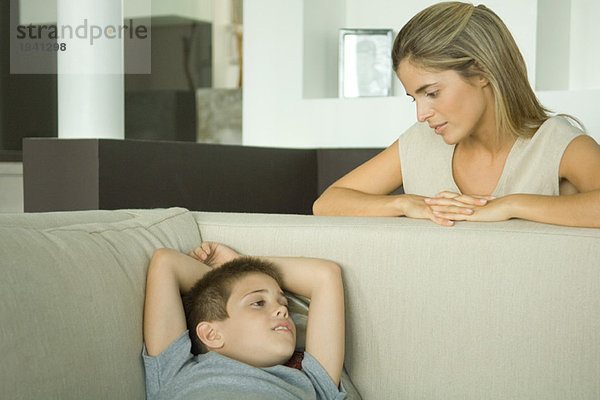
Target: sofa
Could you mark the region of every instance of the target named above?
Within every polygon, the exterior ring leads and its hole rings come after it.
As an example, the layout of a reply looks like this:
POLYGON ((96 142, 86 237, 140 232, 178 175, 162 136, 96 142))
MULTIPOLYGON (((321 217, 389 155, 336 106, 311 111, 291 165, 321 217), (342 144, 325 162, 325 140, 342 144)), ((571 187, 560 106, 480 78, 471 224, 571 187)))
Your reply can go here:
POLYGON ((142 317, 146 269, 153 251, 163 246, 186 252, 203 240, 223 242, 242 253, 318 257, 334 260, 342 267, 345 290, 347 336, 345 367, 351 381, 364 400, 407 399, 600 399, 600 230, 554 226, 518 220, 496 223, 458 223, 452 228, 438 226, 428 221, 399 218, 320 217, 304 215, 203 212, 169 207, 161 209, 0 214, 0 253, 2 264, 0 287, 0 399, 143 399, 145 394, 142 358, 142 317))

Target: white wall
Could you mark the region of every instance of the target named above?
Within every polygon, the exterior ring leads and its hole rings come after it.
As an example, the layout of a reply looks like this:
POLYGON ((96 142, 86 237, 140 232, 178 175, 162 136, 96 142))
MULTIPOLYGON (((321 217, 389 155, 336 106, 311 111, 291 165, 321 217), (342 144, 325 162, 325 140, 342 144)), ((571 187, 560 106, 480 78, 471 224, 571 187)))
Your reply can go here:
MULTIPOLYGON (((243 141, 245 145, 288 147, 382 147, 390 144, 415 121, 414 105, 408 101, 401 86, 395 77, 394 97, 346 99, 339 99, 330 95, 330 89, 319 93, 313 84, 332 81, 337 82, 337 77, 326 64, 331 58, 314 56, 318 50, 307 50, 307 43, 320 43, 313 34, 321 30, 321 44, 314 44, 321 50, 326 47, 337 49, 337 36, 330 32, 342 28, 392 28, 395 32, 418 11, 436 2, 431 0, 416 0, 409 2, 390 0, 335 0, 339 7, 324 7, 311 0, 253 0, 244 3, 244 68, 243 141), (315 22, 330 20, 330 29, 311 29, 307 17, 317 12, 317 6, 322 16, 315 22)), ((527 63, 530 78, 535 88, 538 0, 489 0, 484 3, 499 14, 513 34, 527 63)), ((600 91, 539 91, 540 100, 557 112, 569 112, 580 118, 596 138, 600 139, 600 113, 594 112, 600 107, 600 91)), ((567 0, 573 2, 573 14, 577 13, 575 7, 586 10, 586 0, 567 0)), ((584 12, 578 12, 586 17, 590 27, 594 27, 595 17, 584 12)))
MULTIPOLYGON (((276 0, 256 0, 244 4, 244 70, 243 141, 245 145, 293 147, 378 146, 389 145, 397 134, 399 125, 414 118, 412 110, 401 106, 408 101, 404 98, 339 99, 335 98, 304 98, 303 71, 304 39, 303 0, 280 1, 276 0)), ((333 39, 337 46, 337 34, 333 39)))

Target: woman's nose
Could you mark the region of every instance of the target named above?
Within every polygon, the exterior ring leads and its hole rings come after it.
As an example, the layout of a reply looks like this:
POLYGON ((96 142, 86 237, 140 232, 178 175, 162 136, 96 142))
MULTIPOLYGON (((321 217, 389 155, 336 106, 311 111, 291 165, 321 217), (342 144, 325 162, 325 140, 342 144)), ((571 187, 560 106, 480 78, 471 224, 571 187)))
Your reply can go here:
POLYGON ((419 122, 426 122, 433 115, 433 111, 431 107, 426 104, 421 103, 417 102, 417 118, 419 122))

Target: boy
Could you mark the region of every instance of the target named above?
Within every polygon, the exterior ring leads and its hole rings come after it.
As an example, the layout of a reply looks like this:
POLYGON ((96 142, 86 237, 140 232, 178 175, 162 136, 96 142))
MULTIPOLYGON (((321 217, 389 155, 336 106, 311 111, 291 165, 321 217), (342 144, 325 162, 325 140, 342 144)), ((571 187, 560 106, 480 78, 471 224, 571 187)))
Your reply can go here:
POLYGON ((343 399, 346 393, 339 388, 344 352, 344 300, 340 269, 335 263, 319 259, 276 257, 254 258, 244 257, 224 245, 206 242, 187 255, 168 249, 159 249, 153 255, 148 271, 144 317, 145 358, 147 398, 168 399, 343 399), (281 287, 311 299, 308 316, 305 352, 298 369, 282 365, 295 353, 296 330, 287 309, 287 302, 281 287), (181 294, 186 302, 187 324, 181 294))

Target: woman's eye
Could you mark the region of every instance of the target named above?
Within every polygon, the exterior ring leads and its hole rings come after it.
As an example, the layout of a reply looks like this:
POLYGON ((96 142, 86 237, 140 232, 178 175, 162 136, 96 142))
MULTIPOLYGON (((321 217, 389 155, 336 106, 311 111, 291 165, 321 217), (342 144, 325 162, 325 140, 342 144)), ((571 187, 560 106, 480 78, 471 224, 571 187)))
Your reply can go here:
POLYGON ((433 98, 437 97, 438 93, 438 91, 433 91, 435 92, 426 93, 426 96, 429 97, 433 98))
POLYGON ((264 306, 265 302, 264 300, 259 300, 261 301, 257 301, 250 304, 253 306, 257 306, 261 307, 264 306))

